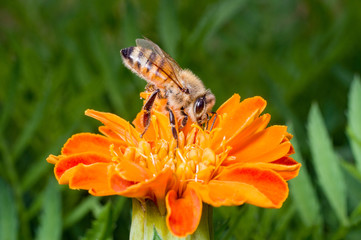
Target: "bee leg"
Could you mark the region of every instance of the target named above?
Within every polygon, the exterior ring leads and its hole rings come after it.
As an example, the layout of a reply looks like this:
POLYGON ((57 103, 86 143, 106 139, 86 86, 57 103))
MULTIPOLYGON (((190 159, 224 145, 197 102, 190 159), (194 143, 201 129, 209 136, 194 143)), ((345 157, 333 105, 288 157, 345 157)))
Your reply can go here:
POLYGON ((178 136, 175 123, 175 119, 173 111, 169 108, 168 107, 169 114, 169 118, 172 131, 173 136, 174 138, 177 142, 177 148, 178 146, 178 136))
POLYGON ((140 135, 141 139, 146 132, 150 124, 151 114, 151 110, 153 106, 153 105, 158 93, 159 93, 159 89, 155 90, 144 105, 143 107, 144 113, 143 118, 143 122, 144 128, 145 126, 143 133, 140 135))
POLYGON ((185 128, 185 126, 187 123, 188 119, 188 115, 184 112, 184 108, 182 106, 181 111, 182 116, 183 114, 183 120, 182 118, 181 124, 179 128, 180 131, 184 126, 185 128))
MULTIPOLYGON (((211 127, 209 131, 211 131, 212 130, 217 117, 217 113, 215 112, 211 112, 211 114, 215 115, 215 116, 212 123, 211 127)), ((208 120, 207 122, 207 129, 208 127, 208 120)))
POLYGON ((211 115, 207 113, 206 112, 207 120, 205 124, 205 130, 208 130, 208 124, 211 118, 211 115))

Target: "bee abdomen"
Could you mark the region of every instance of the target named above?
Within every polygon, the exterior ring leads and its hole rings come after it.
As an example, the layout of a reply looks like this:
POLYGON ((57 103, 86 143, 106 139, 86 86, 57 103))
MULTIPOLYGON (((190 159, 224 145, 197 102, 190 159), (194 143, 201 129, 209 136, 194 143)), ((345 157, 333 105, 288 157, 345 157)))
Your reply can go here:
POLYGON ((136 73, 147 81, 158 85, 157 83, 165 81, 168 77, 162 69, 164 63, 164 59, 153 51, 149 49, 145 49, 140 47, 130 47, 121 50, 121 54, 124 62, 127 67, 131 70, 136 73))
POLYGON ((121 51, 122 56, 126 59, 131 60, 132 60, 131 57, 130 57, 134 49, 134 47, 131 47, 123 49, 121 51))

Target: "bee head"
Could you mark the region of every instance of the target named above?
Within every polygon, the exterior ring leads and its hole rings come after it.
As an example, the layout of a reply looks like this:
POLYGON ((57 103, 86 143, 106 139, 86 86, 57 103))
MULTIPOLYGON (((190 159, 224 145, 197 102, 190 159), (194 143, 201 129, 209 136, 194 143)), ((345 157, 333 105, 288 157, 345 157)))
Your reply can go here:
POLYGON ((207 90, 205 94, 200 96, 195 100, 193 110, 196 120, 199 125, 203 124, 207 119, 207 113, 211 111, 215 103, 215 97, 211 92, 210 90, 207 90))

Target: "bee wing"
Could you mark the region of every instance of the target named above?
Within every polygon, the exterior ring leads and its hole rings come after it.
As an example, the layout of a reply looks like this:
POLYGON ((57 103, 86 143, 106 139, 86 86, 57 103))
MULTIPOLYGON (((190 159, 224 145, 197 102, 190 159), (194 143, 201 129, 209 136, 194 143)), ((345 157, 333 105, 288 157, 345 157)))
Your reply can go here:
POLYGON ((145 38, 146 39, 136 39, 136 42, 137 46, 152 50, 154 52, 159 55, 165 60, 165 64, 162 66, 162 70, 166 73, 173 82, 175 82, 178 87, 183 90, 184 88, 183 84, 180 82, 178 77, 179 73, 182 69, 181 68, 176 61, 172 58, 157 45, 150 40, 145 38))

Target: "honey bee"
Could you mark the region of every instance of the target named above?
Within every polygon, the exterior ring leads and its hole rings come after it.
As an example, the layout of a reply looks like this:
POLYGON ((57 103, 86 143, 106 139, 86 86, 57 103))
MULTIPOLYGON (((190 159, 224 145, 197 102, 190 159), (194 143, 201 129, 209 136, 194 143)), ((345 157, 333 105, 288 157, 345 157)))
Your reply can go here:
POLYGON ((175 128, 175 115, 179 125, 179 129, 183 128, 189 119, 194 122, 200 125, 204 124, 207 120, 215 103, 215 97, 209 89, 206 89, 201 80, 188 69, 182 69, 173 58, 172 58, 157 45, 148 39, 136 39, 136 46, 123 49, 120 52, 125 66, 142 78, 147 81, 146 91, 152 92, 143 107, 144 113, 143 118, 143 122, 145 129, 141 136, 145 133, 150 123, 151 110, 157 97, 160 99, 167 99, 167 104, 166 108, 169 112, 170 123, 172 127, 172 132, 175 139, 177 139, 177 132, 175 128))

